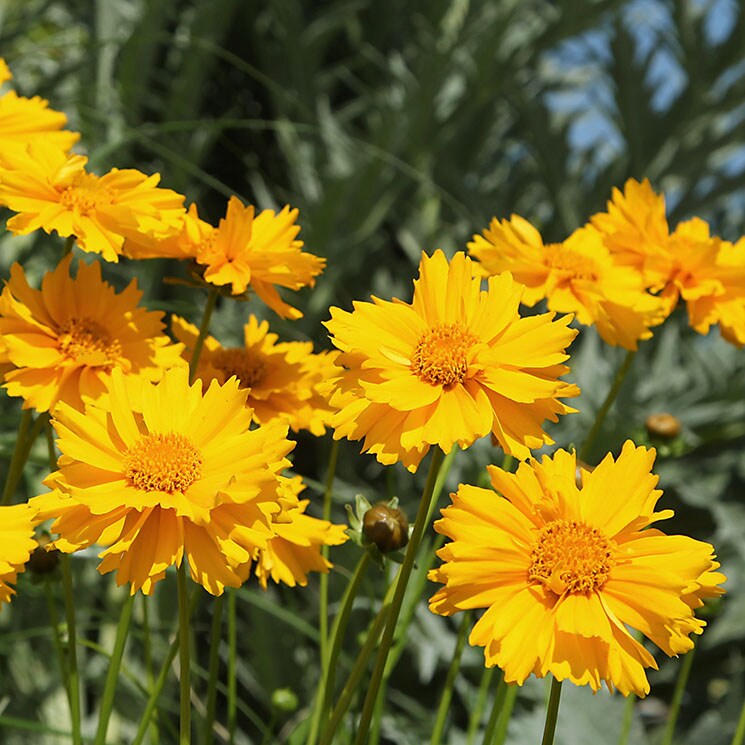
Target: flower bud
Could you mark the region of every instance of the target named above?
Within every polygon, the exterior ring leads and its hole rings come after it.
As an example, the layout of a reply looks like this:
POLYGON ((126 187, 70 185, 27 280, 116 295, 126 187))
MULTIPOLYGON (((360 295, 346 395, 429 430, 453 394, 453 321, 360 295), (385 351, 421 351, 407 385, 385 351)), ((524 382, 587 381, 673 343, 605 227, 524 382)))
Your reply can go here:
POLYGON ((59 563, 60 552, 57 549, 47 550, 47 546, 51 541, 50 535, 43 533, 37 536, 37 540, 38 546, 31 554, 26 566, 27 570, 36 575, 45 575, 54 572, 59 563))
POLYGON ((645 421, 645 427, 650 438, 667 441, 672 440, 679 436, 682 430, 682 426, 680 421, 677 417, 665 412, 650 414, 645 421))
POLYGON ((386 553, 405 547, 409 540, 408 530, 409 525, 406 515, 399 509, 390 507, 386 502, 378 502, 365 513, 363 520, 363 531, 366 538, 369 542, 375 544, 381 552, 386 553))
POLYGON ((289 688, 281 688, 276 690, 272 693, 271 700, 271 704, 274 709, 281 712, 292 713, 298 708, 299 702, 298 696, 289 688))
POLYGON ((595 466, 592 466, 581 460, 577 459, 576 463, 575 474, 575 483, 578 489, 582 489, 583 486, 582 471, 588 472, 592 472, 595 468, 595 466))

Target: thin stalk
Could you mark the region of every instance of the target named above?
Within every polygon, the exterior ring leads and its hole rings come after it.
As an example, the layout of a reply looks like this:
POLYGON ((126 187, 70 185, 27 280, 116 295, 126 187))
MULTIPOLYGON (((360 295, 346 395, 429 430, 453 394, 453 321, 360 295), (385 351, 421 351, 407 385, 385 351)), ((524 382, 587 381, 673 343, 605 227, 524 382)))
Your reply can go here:
POLYGON ((743 741, 745 740, 745 699, 741 708, 741 709, 736 730, 732 740, 731 745, 743 745, 743 741))
MULTIPOLYGON (((142 620, 143 642, 143 652, 147 683, 148 692, 151 694, 155 687, 155 679, 153 670, 152 647, 150 633, 148 596, 142 593, 142 620)), ((158 745, 159 735, 157 720, 153 717, 151 731, 151 745, 158 745)))
POLYGON ((23 457, 24 459, 24 464, 27 460, 31 449, 42 428, 46 425, 49 420, 49 412, 43 412, 35 419, 33 424, 30 429, 26 438, 25 449, 23 457))
POLYGON ((70 702, 70 695, 68 675, 63 644, 59 629, 59 618, 51 585, 48 577, 44 582, 44 589, 47 605, 49 618, 55 650, 62 679, 64 682, 68 699, 70 702))
POLYGON ((227 715, 228 741, 230 745, 234 744, 237 716, 237 683, 236 679, 237 663, 236 595, 234 589, 228 589, 228 596, 228 668, 227 715))
POLYGON ((540 745, 553 745, 561 694, 561 682, 552 676, 551 681, 551 686, 547 708, 543 737, 540 745))
POLYGON ((208 684, 206 708, 204 723, 204 745, 211 745, 214 741, 214 725, 216 709, 217 687, 217 682, 219 666, 219 652, 223 613, 225 602, 225 595, 224 593, 214 600, 210 639, 210 653, 208 667, 208 684))
POLYGON ((466 611, 462 618, 451 663, 448 670, 439 705, 435 723, 430 741, 431 745, 438 745, 442 740, 446 721, 450 708, 455 681, 460 668, 461 658, 472 619, 470 612, 466 611))
MULTIPOLYGON (((329 577, 328 573, 322 573, 320 577, 319 594, 319 628, 321 665, 326 664, 329 651, 328 626, 328 589, 329 577)), ((331 499, 333 491, 333 486, 339 451, 339 440, 334 440, 330 455, 323 500, 323 519, 329 522, 331 510, 331 499)), ((328 558, 329 547, 325 545, 320 548, 323 559, 328 558)))
POLYGON ((110 660, 103 692, 96 735, 93 745, 106 745, 106 734, 111 713, 113 709, 115 692, 124 649, 129 629, 134 603, 134 595, 130 594, 123 604, 117 629, 113 651, 110 660))
POLYGON ((680 667, 668 715, 665 729, 662 741, 662 745, 671 745, 682 701, 691 670, 695 651, 695 647, 685 655, 680 667))
POLYGON ((473 745, 483 712, 489 688, 495 674, 500 669, 496 667, 485 668, 482 675, 475 703, 470 713, 467 734, 466 745, 473 745))
POLYGON ((217 289, 210 289, 204 311, 197 339, 196 339, 189 363, 189 381, 193 382, 198 363, 206 336, 207 336, 212 315, 217 301, 218 293, 217 289))
POLYGON ((366 740, 387 660, 393 639, 405 592, 418 548, 426 526, 426 519, 430 509, 437 475, 444 458, 443 452, 438 448, 433 448, 429 471, 410 540, 399 572, 389 613, 365 700, 356 738, 355 745, 364 745, 366 740))
POLYGON ((624 711, 621 730, 618 741, 618 745, 627 745, 633 722, 633 715, 636 699, 635 693, 629 693, 624 703, 624 711))
POLYGON ((504 680, 504 676, 501 676, 495 694, 494 701, 483 739, 483 745, 491 745, 494 741, 500 716, 503 712, 505 699, 507 691, 508 685, 504 680))
POLYGON ((589 433, 579 452, 579 458, 584 461, 589 457, 595 440, 601 429, 606 417, 618 394, 622 384, 631 366, 636 355, 636 350, 629 350, 614 378, 612 385, 603 403, 597 413, 595 420, 589 433))
POLYGON ((183 556, 177 575, 179 622, 180 699, 180 730, 179 745, 191 745, 191 705, 190 696, 191 692, 190 677, 190 649, 188 588, 186 572, 187 558, 183 556))
POLYGON ((11 458, 5 483, 0 501, 1 506, 8 505, 14 493, 21 476, 26 459, 27 453, 27 435, 32 416, 32 409, 24 409, 22 412, 13 452, 11 458))
POLYGON ((520 686, 515 685, 505 684, 506 690, 501 711, 492 745, 503 745, 506 739, 509 723, 520 686))
POLYGON ((75 612, 75 601, 73 589, 73 582, 69 556, 61 555, 61 561, 68 640, 67 650, 68 656, 68 673, 70 700, 71 724, 73 745, 82 745, 81 726, 81 710, 80 681, 77 657, 76 623, 75 612))

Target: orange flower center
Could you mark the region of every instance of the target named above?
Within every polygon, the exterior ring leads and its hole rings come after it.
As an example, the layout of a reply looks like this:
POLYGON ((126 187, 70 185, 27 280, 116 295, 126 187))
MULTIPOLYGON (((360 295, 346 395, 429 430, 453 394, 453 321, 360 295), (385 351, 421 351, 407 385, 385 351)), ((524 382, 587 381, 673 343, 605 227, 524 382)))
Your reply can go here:
POLYGON ((561 280, 583 279, 593 281, 597 281, 599 273, 597 265, 585 255, 568 248, 559 242, 555 244, 546 244, 545 249, 544 260, 547 266, 556 273, 561 280))
POLYGON ((558 519, 549 523, 541 529, 532 550, 532 558, 528 573, 531 581, 542 583, 558 596, 567 593, 587 593, 601 588, 607 580, 611 570, 615 563, 614 557, 615 543, 598 530, 579 521, 558 519))
POLYGON ((108 189, 100 185, 98 177, 94 174, 80 173, 74 177, 72 184, 64 189, 60 194, 59 199, 60 203, 70 209, 77 208, 82 214, 86 214, 103 205, 110 205, 115 201, 115 195, 108 189))
POLYGON ((266 367, 262 359, 249 355, 245 349, 239 348, 230 348, 217 351, 213 357, 212 364, 224 373, 226 379, 234 375, 238 378, 241 387, 253 388, 263 380, 266 367))
POLYGON ((468 353, 472 346, 478 343, 478 338, 460 323, 438 324, 424 333, 415 346, 411 359, 411 369, 420 379, 431 384, 446 387, 450 387, 465 380, 468 370, 468 353))
POLYGON ((169 493, 184 492, 202 475, 202 458, 200 452, 188 438, 178 433, 153 433, 144 436, 127 451, 124 457, 125 475, 131 485, 145 492, 161 491, 169 493))
POLYGON ((80 364, 99 366, 115 363, 117 359, 121 356, 122 350, 119 340, 111 338, 105 328, 95 321, 88 318, 69 318, 60 328, 58 334, 58 345, 61 352, 70 359, 80 364))

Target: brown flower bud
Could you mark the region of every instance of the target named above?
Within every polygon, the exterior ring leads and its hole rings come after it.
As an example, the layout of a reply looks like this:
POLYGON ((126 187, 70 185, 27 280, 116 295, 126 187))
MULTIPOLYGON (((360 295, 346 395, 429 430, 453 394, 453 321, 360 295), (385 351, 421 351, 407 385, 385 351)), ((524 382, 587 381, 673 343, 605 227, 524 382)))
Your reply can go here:
POLYGON ((51 573, 56 569, 59 563, 59 551, 55 549, 47 550, 46 546, 51 542, 51 538, 46 534, 42 534, 37 537, 38 546, 30 555, 26 568, 35 575, 43 575, 51 573))
POLYGON ((645 421, 645 427, 650 438, 668 441, 674 439, 679 436, 682 430, 682 426, 680 421, 677 417, 665 412, 650 414, 645 421))
POLYGON ((391 552, 404 547, 408 542, 408 521, 406 516, 400 509, 392 508, 385 502, 378 502, 365 513, 363 520, 363 531, 366 538, 369 542, 375 544, 380 551, 384 553, 391 552))

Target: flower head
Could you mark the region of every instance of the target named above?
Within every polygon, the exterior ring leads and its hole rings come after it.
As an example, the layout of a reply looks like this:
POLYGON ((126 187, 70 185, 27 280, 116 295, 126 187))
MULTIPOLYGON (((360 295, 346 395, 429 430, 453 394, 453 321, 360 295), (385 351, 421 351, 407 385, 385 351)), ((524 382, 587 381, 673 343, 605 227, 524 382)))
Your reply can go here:
POLYGON ((39 229, 51 234, 54 230, 62 237, 75 236, 79 247, 86 252, 100 253, 105 260, 117 262, 126 238, 136 241, 166 237, 181 230, 184 212, 182 196, 171 190, 158 188, 159 174, 148 176, 134 169, 114 169, 101 177, 85 171, 86 157, 72 154, 44 139, 31 142, 26 149, 7 153, 0 163, 0 203, 18 214, 8 220, 7 226, 14 234, 25 235, 39 229))
POLYGON ((21 266, 16 263, 11 267, 11 277, 0 297, 0 335, 4 344, 3 360, 11 363, 13 368, 5 374, 5 387, 10 395, 25 398, 24 407, 44 411, 51 410, 59 400, 81 409, 83 397, 96 398, 105 391, 105 382, 116 367, 154 381, 159 379, 164 369, 180 363, 181 345, 175 345, 163 334, 162 313, 148 311, 137 306, 141 294, 134 280, 120 294, 101 278, 100 263, 86 264, 80 261, 75 279, 69 276, 71 254, 43 278, 41 290, 31 289, 21 266))
POLYGON ((287 426, 279 421, 250 431, 251 411, 245 405, 246 393, 233 378, 222 386, 214 381, 203 394, 201 384, 188 385, 188 371, 182 367, 169 370, 157 385, 116 371, 112 374, 107 395, 94 404, 87 404, 84 413, 62 404, 56 409, 53 424, 58 434, 59 468, 44 483, 55 491, 32 500, 43 519, 56 518, 51 529, 59 535, 53 546, 68 553, 96 543, 106 547, 101 553, 100 573, 117 570, 117 584, 130 583, 132 593, 139 589, 148 595, 169 566, 188 561, 192 579, 213 594, 221 594, 225 586, 240 586, 242 570, 274 534, 271 516, 281 510, 279 473, 289 464, 285 457, 294 445, 285 438, 287 426))
MULTIPOLYGON (((281 418, 288 422, 293 431, 306 430, 317 436, 323 435, 331 415, 331 409, 323 392, 329 377, 336 375, 335 352, 313 353, 313 342, 278 342, 278 335, 269 332, 269 324, 251 315, 244 329, 244 347, 223 347, 214 337, 206 336, 201 353, 196 375, 206 384, 213 379, 223 383, 233 375, 237 376, 240 386, 249 390, 247 404, 252 408, 255 422, 264 423, 276 418, 281 418)), ((172 322, 173 333, 186 347, 185 356, 189 361, 198 335, 198 328, 175 316, 172 322)))
POLYGON ((520 465, 515 475, 490 466, 491 482, 498 493, 462 484, 434 528, 452 540, 437 552, 444 564, 430 573, 430 579, 445 584, 430 600, 430 609, 445 616, 464 609, 486 608, 470 635, 471 644, 485 647, 486 665, 502 667, 506 681, 521 684, 532 672, 540 678, 547 674, 598 690, 602 682, 627 694, 645 695, 650 690, 644 669, 657 667, 654 659, 626 628, 636 628, 671 657, 692 649, 691 633, 700 634, 706 623, 693 616, 703 598, 721 594, 719 586, 724 580, 710 545, 684 536, 667 535, 648 525, 673 515, 671 510, 654 511, 662 492, 655 489, 658 478, 650 473, 656 452, 626 442, 617 461, 609 454, 592 472, 582 469, 579 485, 575 480, 576 456, 559 449, 553 456, 520 465))
POLYGON ((577 332, 567 327, 571 316, 555 321, 553 313, 521 318, 518 309, 523 289, 508 273, 489 278, 487 291, 481 291, 479 279, 472 276, 472 261, 460 252, 449 263, 440 250, 431 257, 422 255, 419 280, 415 280, 413 303, 375 299, 370 303, 355 302, 353 313, 331 308, 332 319, 326 323, 334 343, 342 352, 337 362, 348 369, 341 372, 330 402, 340 410, 332 419, 336 438, 364 439, 363 450, 373 452, 381 463, 389 464, 400 460, 413 471, 433 444, 448 452, 457 441, 463 448, 491 431, 505 451, 524 459, 532 449, 551 441, 541 424, 573 410, 558 399, 579 395, 578 388, 557 379, 567 371, 565 350, 577 332))
POLYGON ((25 565, 37 545, 37 541, 33 538, 36 510, 24 503, 10 506, 0 506, 0 602, 9 602, 15 592, 10 584, 15 584, 18 573, 24 571, 25 565))
POLYGON ((663 302, 646 292, 641 274, 633 268, 618 264, 603 243, 602 235, 590 226, 578 229, 562 243, 544 244, 539 232, 523 218, 513 215, 509 221, 493 219, 489 228, 468 244, 469 251, 480 263, 476 265, 485 276, 510 271, 516 280, 526 285, 523 302, 530 306, 547 297, 549 309, 562 313, 574 313, 578 321, 585 325, 594 325, 605 342, 635 350, 638 340, 652 337, 650 326, 663 321, 665 316, 663 302))

